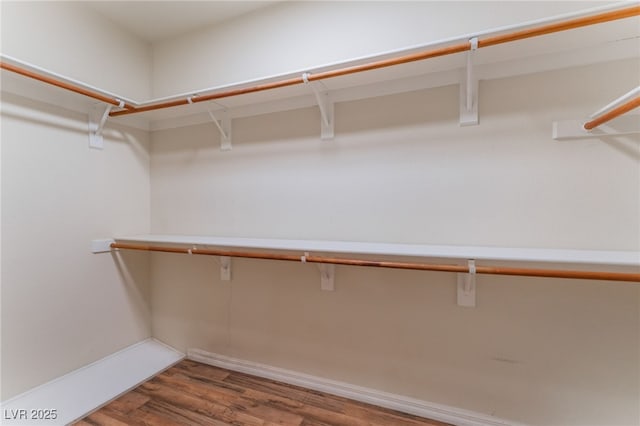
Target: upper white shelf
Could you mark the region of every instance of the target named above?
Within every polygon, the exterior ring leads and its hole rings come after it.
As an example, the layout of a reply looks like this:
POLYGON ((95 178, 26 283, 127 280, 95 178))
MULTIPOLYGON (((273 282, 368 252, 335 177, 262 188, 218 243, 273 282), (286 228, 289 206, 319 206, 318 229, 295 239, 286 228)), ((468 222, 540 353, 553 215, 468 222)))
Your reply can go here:
MULTIPOLYGON (((638 41, 640 37, 640 26, 636 18, 608 22, 481 49, 474 52, 474 73, 479 80, 488 80, 623 59, 638 58, 638 41)), ((330 93, 333 102, 345 102, 437 87, 460 84, 466 65, 466 52, 357 73, 323 80, 320 85, 330 93)), ((272 90, 219 99, 207 106, 213 111, 226 109, 231 119, 293 109, 316 106, 316 102, 309 88, 304 85, 295 85, 272 90)), ((280 75, 249 82, 242 82, 199 90, 194 90, 185 95, 231 90, 288 78, 300 77, 304 72, 317 73, 333 69, 354 66, 373 61, 388 59, 403 54, 411 54, 448 44, 447 40, 434 42, 394 52, 322 66, 308 70, 293 70, 280 75)), ((208 122, 209 118, 204 105, 194 104, 137 114, 149 120, 150 130, 156 130, 208 122)), ((169 100, 186 96, 182 94, 162 99, 169 100)), ((119 121, 128 117, 113 117, 119 121)))
POLYGON ((180 245, 197 246, 203 248, 211 247, 243 249, 253 249, 323 253, 333 253, 361 255, 397 256, 454 259, 465 259, 504 261, 535 262, 547 262, 551 263, 634 266, 640 267, 640 251, 565 250, 559 249, 509 248, 473 246, 424 245, 414 244, 397 244, 366 242, 354 242, 334 241, 236 238, 204 236, 171 235, 150 234, 146 235, 124 236, 114 238, 117 242, 139 243, 165 245, 180 245))
MULTIPOLYGON (((640 28, 637 17, 588 26, 480 49, 474 52, 474 74, 477 79, 486 80, 563 68, 638 57, 638 41, 640 37, 640 28)), ((332 102, 342 102, 461 83, 466 65, 466 52, 322 80, 322 88, 330 93, 332 102)), ((229 119, 313 106, 317 104, 309 87, 299 85, 223 98, 211 103, 199 103, 111 118, 120 123, 152 130, 191 125, 212 121, 206 109, 227 111, 229 119)), ((312 74, 415 53, 484 35, 491 35, 506 31, 506 27, 475 34, 465 34, 446 40, 426 41, 425 44, 331 64, 319 64, 308 69, 290 70, 275 76, 265 76, 251 81, 224 83, 218 86, 203 88, 195 87, 187 93, 141 102, 145 104, 243 88, 299 76, 307 72, 312 74)), ((80 97, 76 94, 2 71, 2 90, 39 99, 63 107, 84 112, 96 101, 88 100, 78 101, 80 97)), ((630 6, 632 2, 609 5, 601 9, 615 9, 630 6)), ((524 28, 533 23, 515 24, 512 29, 524 28)), ((550 22, 559 17, 550 17, 546 20, 550 22)), ((142 103, 129 100, 134 106, 142 103)), ((63 80, 71 80, 58 75, 63 80)), ((99 92, 109 94, 94 87, 99 92)), ((3 57, 6 62, 12 61, 3 57)))

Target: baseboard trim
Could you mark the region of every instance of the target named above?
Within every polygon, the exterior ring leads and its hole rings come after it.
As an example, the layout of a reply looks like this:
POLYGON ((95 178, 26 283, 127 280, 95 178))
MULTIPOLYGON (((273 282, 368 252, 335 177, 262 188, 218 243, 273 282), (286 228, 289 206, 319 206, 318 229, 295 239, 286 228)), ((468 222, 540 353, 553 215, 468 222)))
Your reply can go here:
POLYGON ((217 354, 198 349, 188 349, 187 358, 192 360, 238 372, 249 374, 311 389, 411 414, 460 426, 523 426, 522 424, 471 411, 420 400, 404 396, 376 390, 284 369, 217 354))
POLYGON ((150 338, 128 347, 86 366, 71 372, 1 403, 0 404, 2 416, 0 422, 3 426, 32 424, 37 425, 55 425, 68 424, 77 420, 137 386, 183 359, 185 355, 154 339, 150 338), (55 418, 52 418, 52 410, 55 410, 55 418), (49 419, 41 418, 48 414, 49 419))

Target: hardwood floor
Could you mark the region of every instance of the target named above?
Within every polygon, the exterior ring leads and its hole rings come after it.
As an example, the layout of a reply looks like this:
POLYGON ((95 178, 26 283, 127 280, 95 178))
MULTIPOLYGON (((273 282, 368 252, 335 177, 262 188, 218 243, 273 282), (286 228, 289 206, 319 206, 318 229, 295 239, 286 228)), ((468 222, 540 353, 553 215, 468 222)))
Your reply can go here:
POLYGON ((218 368, 188 360, 184 360, 73 425, 79 426, 98 425, 111 426, 134 425, 208 425, 219 426, 226 425, 249 426, 289 425, 310 426, 345 425, 353 426, 368 425, 393 426, 443 426, 447 424, 418 417, 283 383, 218 368))

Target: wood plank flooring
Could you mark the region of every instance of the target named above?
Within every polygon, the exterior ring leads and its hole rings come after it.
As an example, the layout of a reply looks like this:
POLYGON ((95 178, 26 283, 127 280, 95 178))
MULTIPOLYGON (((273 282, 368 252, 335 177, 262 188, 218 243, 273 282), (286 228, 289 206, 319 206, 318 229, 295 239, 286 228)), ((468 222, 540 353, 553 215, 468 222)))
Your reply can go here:
POLYGON ((363 425, 384 426, 446 426, 447 424, 414 416, 287 384, 218 368, 188 360, 184 360, 73 425, 78 426, 101 425, 105 426, 142 425, 163 426, 167 425, 258 426, 286 425, 299 426, 325 426, 330 425, 359 426, 363 425))

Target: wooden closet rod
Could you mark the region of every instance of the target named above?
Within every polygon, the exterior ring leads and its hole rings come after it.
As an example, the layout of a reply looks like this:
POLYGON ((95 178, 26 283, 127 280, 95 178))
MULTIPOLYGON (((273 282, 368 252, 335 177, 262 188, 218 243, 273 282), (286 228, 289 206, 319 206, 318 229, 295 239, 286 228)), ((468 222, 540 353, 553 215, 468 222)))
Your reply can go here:
POLYGON ((589 121, 584 124, 584 128, 587 130, 591 130, 619 116, 636 108, 640 107, 640 96, 639 96, 629 101, 624 103, 616 108, 597 117, 589 121))
MULTIPOLYGON (((476 273, 481 274, 524 276, 597 280, 636 282, 640 282, 640 273, 630 273, 591 271, 540 269, 503 267, 476 266, 476 273)), ((225 250, 217 249, 182 248, 122 243, 111 243, 110 248, 115 249, 137 250, 198 255, 225 256, 231 257, 302 262, 304 257, 297 255, 225 250)), ((465 265, 436 264, 388 261, 379 261, 305 255, 304 262, 356 266, 363 266, 413 270, 449 272, 468 273, 470 269, 465 265)))
MULTIPOLYGON (((590 16, 571 19, 561 22, 543 25, 500 35, 486 37, 478 40, 478 48, 482 48, 543 35, 631 17, 640 15, 640 5, 598 14, 590 16)), ((436 48, 431 50, 402 56, 334 70, 326 71, 308 75, 308 81, 315 81, 367 71, 463 52, 471 49, 470 42, 463 42, 452 46, 436 48)), ((202 102, 300 84, 304 84, 305 80, 300 76, 244 88, 236 89, 200 96, 196 96, 144 106, 126 110, 110 112, 110 116, 117 116, 167 108, 193 103, 202 102)))
POLYGON ((119 107, 127 108, 125 110, 135 110, 134 106, 116 98, 106 96, 94 91, 60 80, 20 67, 4 62, 0 62, 0 68, 55 86, 77 93, 81 94, 94 99, 119 107))

